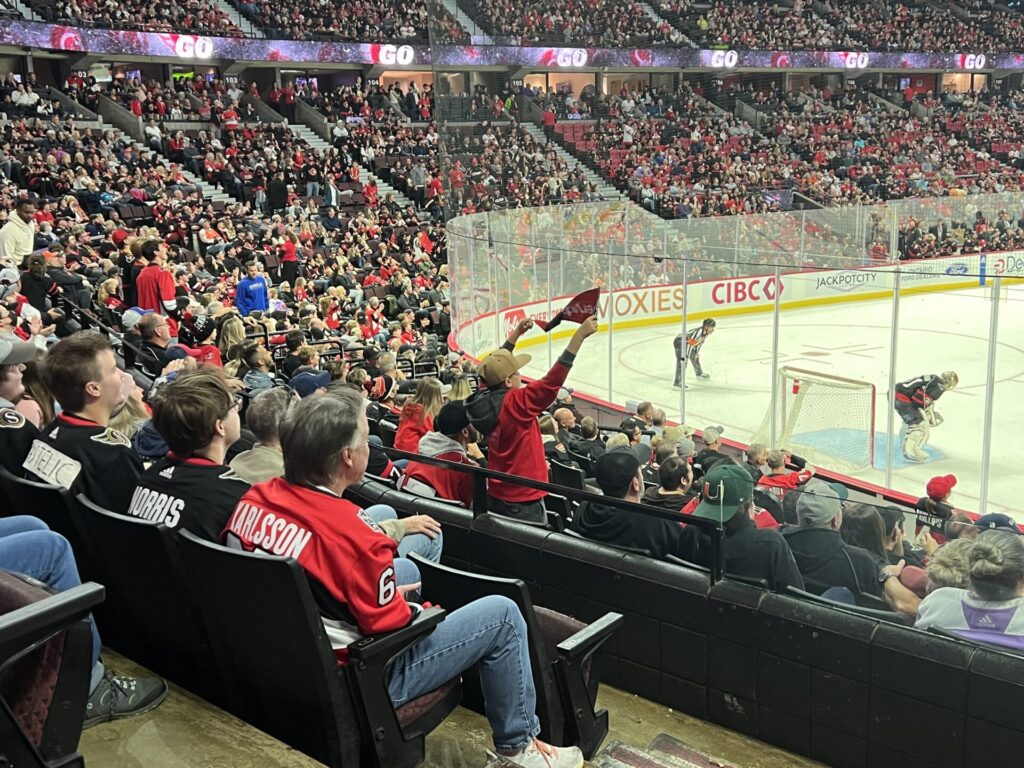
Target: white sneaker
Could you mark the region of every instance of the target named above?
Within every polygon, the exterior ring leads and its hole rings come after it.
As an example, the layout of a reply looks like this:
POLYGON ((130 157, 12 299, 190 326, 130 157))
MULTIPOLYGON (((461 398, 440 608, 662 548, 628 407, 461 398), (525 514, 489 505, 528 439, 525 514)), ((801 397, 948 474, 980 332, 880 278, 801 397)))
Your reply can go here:
POLYGON ((513 756, 502 755, 502 759, 506 763, 524 768, 582 768, 585 763, 581 752, 577 747, 555 747, 536 739, 535 740, 523 751, 513 756))

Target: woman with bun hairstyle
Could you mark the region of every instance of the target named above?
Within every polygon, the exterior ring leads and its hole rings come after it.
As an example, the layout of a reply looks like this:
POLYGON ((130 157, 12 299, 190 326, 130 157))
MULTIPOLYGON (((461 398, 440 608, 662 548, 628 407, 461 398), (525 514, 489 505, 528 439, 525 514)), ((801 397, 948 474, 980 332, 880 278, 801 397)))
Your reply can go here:
POLYGON ((1024 540, 1016 533, 1006 530, 986 530, 979 534, 967 554, 967 571, 969 588, 943 587, 934 590, 920 604, 915 627, 925 629, 933 627, 947 631, 969 640, 1006 647, 1024 653, 1024 540))

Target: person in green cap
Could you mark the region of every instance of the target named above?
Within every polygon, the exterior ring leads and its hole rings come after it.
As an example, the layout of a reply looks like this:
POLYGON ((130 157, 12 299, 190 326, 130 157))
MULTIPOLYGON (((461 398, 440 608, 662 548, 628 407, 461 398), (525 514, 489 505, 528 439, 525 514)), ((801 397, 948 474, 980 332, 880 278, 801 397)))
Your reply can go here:
MULTIPOLYGON (((804 589, 804 583, 788 544, 778 530, 771 528, 758 528, 754 522, 753 481, 749 472, 743 465, 723 463, 713 467, 705 476, 701 492, 701 502, 693 511, 694 516, 721 522, 726 536, 726 574, 765 580, 773 591, 783 591, 789 586, 804 589)), ((704 565, 711 565, 711 537, 701 534, 697 563, 704 565)))

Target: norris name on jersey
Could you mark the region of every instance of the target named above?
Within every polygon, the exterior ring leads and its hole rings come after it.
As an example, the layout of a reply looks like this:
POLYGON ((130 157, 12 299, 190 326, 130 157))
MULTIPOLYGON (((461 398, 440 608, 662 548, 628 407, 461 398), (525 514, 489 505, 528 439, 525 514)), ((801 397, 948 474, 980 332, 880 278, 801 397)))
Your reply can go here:
POLYGON ((176 528, 181 518, 181 514, 185 507, 185 500, 158 491, 140 486, 136 488, 129 506, 128 515, 152 522, 161 522, 171 528, 176 528))

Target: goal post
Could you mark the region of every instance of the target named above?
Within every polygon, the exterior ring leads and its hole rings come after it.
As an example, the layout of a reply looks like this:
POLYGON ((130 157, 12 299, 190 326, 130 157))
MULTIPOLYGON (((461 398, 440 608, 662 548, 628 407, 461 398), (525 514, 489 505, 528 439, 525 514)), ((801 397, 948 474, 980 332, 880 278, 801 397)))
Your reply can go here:
POLYGON ((760 428, 752 440, 776 448, 786 449, 805 458, 812 464, 841 471, 856 471, 869 468, 874 464, 875 448, 875 411, 876 387, 871 383, 817 371, 785 366, 778 370, 777 401, 771 405, 760 428), (775 413, 776 440, 771 446, 772 408, 775 413))

